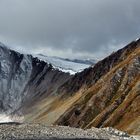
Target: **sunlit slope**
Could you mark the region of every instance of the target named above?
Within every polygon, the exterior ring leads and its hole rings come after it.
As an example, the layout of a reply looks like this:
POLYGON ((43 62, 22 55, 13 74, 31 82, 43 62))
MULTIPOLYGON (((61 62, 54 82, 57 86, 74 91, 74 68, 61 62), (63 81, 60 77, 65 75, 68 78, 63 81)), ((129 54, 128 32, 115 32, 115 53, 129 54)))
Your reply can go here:
POLYGON ((131 47, 127 46, 121 56, 123 59, 110 69, 108 73, 104 75, 84 93, 82 97, 62 116, 58 119, 57 124, 66 125, 76 127, 89 128, 93 126, 98 127, 105 127, 109 126, 113 127, 135 134, 140 134, 140 126, 139 122, 140 118, 140 45, 139 40, 136 44, 131 47), (124 57, 123 57, 127 50, 127 49, 131 49, 128 54, 124 57))

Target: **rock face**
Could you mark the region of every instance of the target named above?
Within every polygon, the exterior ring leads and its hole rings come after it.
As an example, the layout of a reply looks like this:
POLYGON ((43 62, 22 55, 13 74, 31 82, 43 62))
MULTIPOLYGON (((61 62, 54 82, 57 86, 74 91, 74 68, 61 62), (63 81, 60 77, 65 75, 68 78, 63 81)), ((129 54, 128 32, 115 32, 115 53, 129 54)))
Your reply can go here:
POLYGON ((68 126, 84 128, 99 127, 106 127, 110 126, 131 133, 136 134, 140 134, 140 39, 131 43, 122 49, 111 55, 103 60, 99 62, 92 68, 87 69, 83 72, 76 75, 66 82, 63 86, 59 88, 60 91, 67 92, 72 95, 77 91, 82 89, 82 96, 58 119, 56 123, 60 125, 64 125, 68 126))
POLYGON ((26 106, 31 103, 33 106, 33 103, 41 98, 50 96, 50 94, 53 95, 53 92, 58 89, 57 88, 71 77, 68 73, 64 73, 60 71, 57 69, 55 69, 49 64, 36 58, 34 58, 30 55, 24 55, 9 49, 1 43, 0 46, 0 112, 3 113, 7 113, 9 114, 17 110, 23 106, 26 106))

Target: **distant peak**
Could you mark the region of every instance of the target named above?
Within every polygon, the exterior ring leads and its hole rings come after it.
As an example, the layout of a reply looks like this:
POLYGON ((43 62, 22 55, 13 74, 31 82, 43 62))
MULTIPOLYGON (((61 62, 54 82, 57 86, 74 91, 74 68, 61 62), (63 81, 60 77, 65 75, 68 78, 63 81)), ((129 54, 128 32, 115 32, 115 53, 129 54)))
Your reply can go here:
POLYGON ((1 42, 0 43, 0 48, 3 48, 8 49, 8 47, 4 44, 1 42))
POLYGON ((139 41, 140 39, 140 38, 138 38, 134 41, 139 41))
POLYGON ((47 57, 46 55, 40 53, 36 55, 47 57))
POLYGON ((6 47, 1 41, 0 44, 1 47, 6 47))

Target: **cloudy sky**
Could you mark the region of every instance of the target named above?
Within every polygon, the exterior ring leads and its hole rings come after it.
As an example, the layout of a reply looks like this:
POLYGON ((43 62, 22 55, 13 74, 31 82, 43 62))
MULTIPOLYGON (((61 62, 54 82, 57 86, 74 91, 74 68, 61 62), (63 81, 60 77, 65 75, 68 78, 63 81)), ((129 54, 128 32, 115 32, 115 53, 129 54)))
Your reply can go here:
POLYGON ((104 57, 113 51, 117 50, 136 38, 140 37, 140 0, 0 0, 0 41, 4 43, 14 49, 27 53, 40 53, 64 57, 70 57, 74 58, 81 57, 88 57, 99 58, 99 59, 104 57))

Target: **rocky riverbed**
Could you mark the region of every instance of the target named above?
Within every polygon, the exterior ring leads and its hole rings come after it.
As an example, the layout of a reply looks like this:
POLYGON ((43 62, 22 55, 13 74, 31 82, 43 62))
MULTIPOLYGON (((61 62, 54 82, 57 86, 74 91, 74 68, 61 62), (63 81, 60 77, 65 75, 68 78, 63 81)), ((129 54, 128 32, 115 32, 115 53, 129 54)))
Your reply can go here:
POLYGON ((96 139, 100 139, 107 140, 105 139, 114 140, 135 140, 137 139, 132 136, 128 135, 127 133, 116 130, 112 128, 100 128, 102 129, 95 128, 84 130, 83 129, 73 128, 61 126, 48 126, 41 124, 25 124, 12 123, 8 124, 0 124, 0 140, 19 140, 24 139, 40 140, 59 139, 84 139, 82 140, 91 139, 89 140, 96 139))

